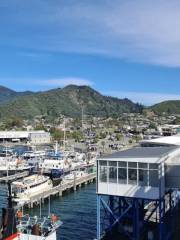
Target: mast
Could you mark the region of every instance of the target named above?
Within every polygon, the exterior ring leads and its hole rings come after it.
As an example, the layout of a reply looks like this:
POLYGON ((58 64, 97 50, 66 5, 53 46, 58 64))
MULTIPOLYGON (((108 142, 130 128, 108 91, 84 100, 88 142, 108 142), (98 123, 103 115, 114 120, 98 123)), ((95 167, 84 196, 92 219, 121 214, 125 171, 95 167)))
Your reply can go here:
POLYGON ((7 155, 7 138, 6 141, 6 157, 5 155, 6 160, 7 172, 7 178, 9 174, 8 171, 9 167, 9 163, 7 155))
POLYGON ((9 180, 7 184, 8 186, 8 208, 12 208, 12 192, 11 183, 9 180))
POLYGON ((58 142, 56 140, 55 150, 55 154, 57 157, 58 153, 58 142))
POLYGON ((81 113, 81 121, 82 131, 83 133, 84 125, 84 106, 82 104, 81 113))

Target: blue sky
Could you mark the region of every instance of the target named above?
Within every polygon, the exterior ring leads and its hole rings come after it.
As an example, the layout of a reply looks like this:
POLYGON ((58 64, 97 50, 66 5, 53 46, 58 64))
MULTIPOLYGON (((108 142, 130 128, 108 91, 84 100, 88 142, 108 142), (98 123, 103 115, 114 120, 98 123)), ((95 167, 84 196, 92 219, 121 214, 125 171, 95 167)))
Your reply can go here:
POLYGON ((19 91, 28 90, 39 91, 64 86, 70 84, 89 85, 104 94, 122 98, 127 97, 134 101, 149 105, 168 99, 180 99, 180 20, 179 16, 180 8, 180 2, 176 0, 153 0, 149 1, 139 0, 43 0, 25 1, 21 0, 0 0, 0 84, 19 91))

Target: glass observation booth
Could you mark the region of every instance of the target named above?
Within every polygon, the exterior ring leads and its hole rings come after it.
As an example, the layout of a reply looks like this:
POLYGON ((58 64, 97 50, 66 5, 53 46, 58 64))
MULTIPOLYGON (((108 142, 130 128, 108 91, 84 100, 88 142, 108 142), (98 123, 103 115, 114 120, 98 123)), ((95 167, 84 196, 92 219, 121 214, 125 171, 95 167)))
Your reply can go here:
POLYGON ((165 152, 171 149, 164 147, 159 149, 159 151, 155 150, 155 148, 140 148, 137 150, 136 148, 129 150, 120 152, 101 158, 97 160, 97 194, 120 196, 129 197, 134 197, 148 199, 159 199, 164 195, 165 191, 165 185, 164 162, 166 158, 165 152))

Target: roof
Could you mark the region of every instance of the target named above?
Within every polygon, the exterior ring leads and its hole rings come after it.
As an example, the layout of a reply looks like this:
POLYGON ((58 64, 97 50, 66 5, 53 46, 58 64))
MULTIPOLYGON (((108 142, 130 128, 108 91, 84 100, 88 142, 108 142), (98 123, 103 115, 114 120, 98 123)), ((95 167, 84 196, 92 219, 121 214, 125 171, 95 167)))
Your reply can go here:
POLYGON ((154 139, 141 141, 141 144, 145 143, 152 144, 156 144, 167 145, 171 145, 180 146, 180 135, 178 134, 179 135, 170 136, 162 137, 154 139))
POLYGON ((28 138, 30 134, 49 134, 42 130, 43 131, 39 130, 41 131, 0 131, 0 138, 3 139, 1 138, 5 139, 10 138, 10 139, 12 138, 16 139, 23 138, 28 138))
POLYGON ((167 147, 136 147, 126 150, 117 152, 106 156, 101 158, 102 159, 113 159, 126 158, 130 159, 135 158, 160 158, 171 152, 176 149, 177 149, 177 147, 171 146, 167 147))

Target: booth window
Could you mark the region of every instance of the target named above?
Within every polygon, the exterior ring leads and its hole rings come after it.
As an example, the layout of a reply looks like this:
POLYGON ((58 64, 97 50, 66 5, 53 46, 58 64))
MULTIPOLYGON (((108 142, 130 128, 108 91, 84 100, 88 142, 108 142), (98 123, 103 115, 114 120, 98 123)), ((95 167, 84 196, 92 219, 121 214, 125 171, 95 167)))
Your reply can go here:
POLYGON ((117 167, 109 167, 109 183, 117 183, 117 167))
POLYGON ((107 168, 108 170, 107 165, 107 161, 99 161, 99 178, 100 182, 107 182, 107 168))
POLYGON ((137 169, 130 169, 129 167, 128 172, 128 184, 138 185, 137 184, 137 169))
POLYGON ((118 183, 123 184, 127 184, 127 168, 118 168, 118 183))
POLYGON ((139 171, 139 175, 138 184, 140 186, 148 186, 148 170, 141 169, 137 170, 139 171))
POLYGON ((158 187, 159 185, 158 170, 149 170, 149 185, 153 187, 158 187))

